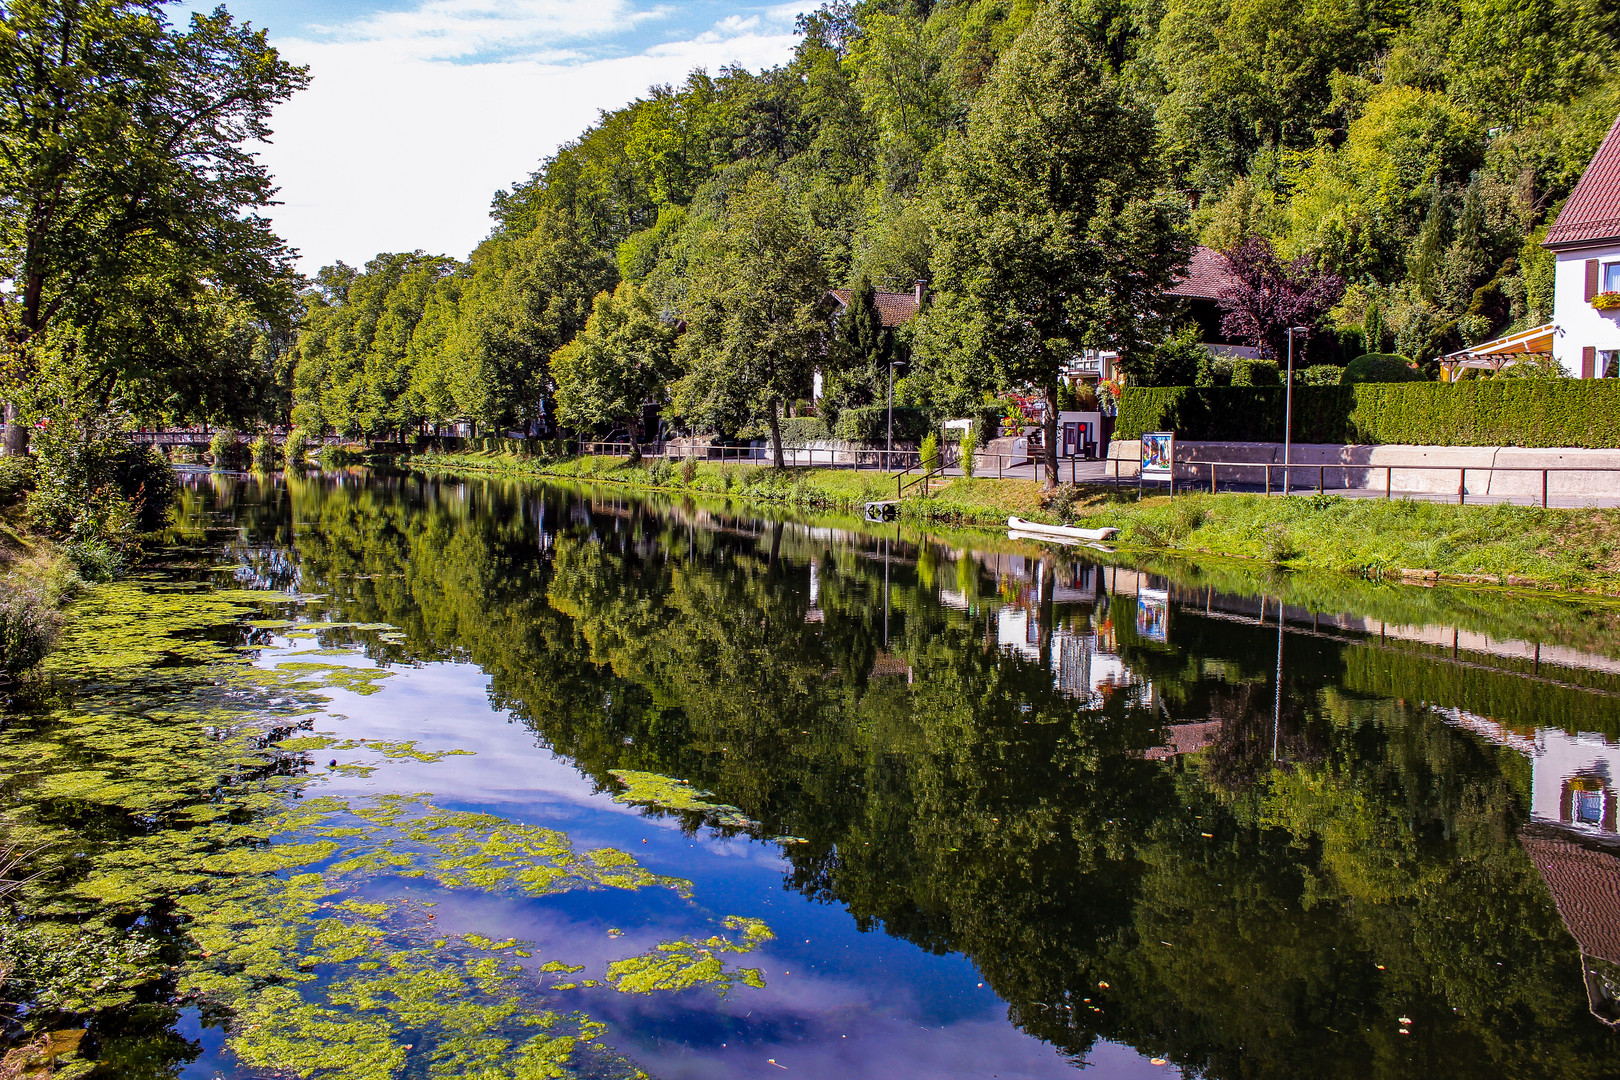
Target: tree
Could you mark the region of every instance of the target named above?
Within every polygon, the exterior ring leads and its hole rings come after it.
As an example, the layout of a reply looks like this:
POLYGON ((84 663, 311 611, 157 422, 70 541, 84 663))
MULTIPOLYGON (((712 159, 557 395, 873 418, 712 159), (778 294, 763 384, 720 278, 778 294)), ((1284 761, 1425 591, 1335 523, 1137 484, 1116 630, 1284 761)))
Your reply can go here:
POLYGON ((676 327, 660 318, 647 294, 632 283, 624 282, 612 293, 599 293, 583 332, 552 355, 551 368, 556 384, 557 415, 560 422, 579 429, 623 422, 630 428, 632 461, 639 460, 645 404, 663 404, 674 373, 676 327))
POLYGON ((776 467, 784 465, 779 419, 783 403, 808 394, 815 367, 824 356, 825 324, 820 307, 827 290, 827 278, 811 232, 795 202, 780 181, 763 171, 754 171, 726 198, 711 222, 694 236, 688 272, 688 331, 679 348, 686 372, 675 389, 675 411, 717 429, 734 431, 749 419, 764 419, 769 426, 776 467))
POLYGON ((1224 334, 1249 342, 1265 356, 1275 358, 1286 355, 1288 330, 1299 325, 1311 330, 1344 294, 1345 282, 1335 274, 1315 269, 1306 255, 1285 264, 1280 260, 1268 239, 1253 235, 1223 254, 1237 283, 1219 301, 1223 311, 1222 328, 1224 334))
POLYGON ((192 377, 220 355, 210 344, 222 325, 221 304, 245 303, 266 321, 285 316, 292 305, 292 254, 257 211, 272 203, 276 187, 249 145, 270 138, 270 111, 307 82, 306 72, 282 61, 261 32, 237 25, 224 9, 193 17, 185 33, 170 29, 157 0, 11 0, 0 11, 0 157, 0 310, 9 382, 5 450, 16 454, 26 446, 26 429, 19 425, 15 388, 32 380, 49 337, 60 326, 70 328, 96 367, 86 389, 93 408, 119 398, 143 411, 173 415, 199 411, 201 389, 230 380, 223 370, 192 377))
POLYGON ((852 291, 848 306, 838 317, 824 375, 824 390, 822 400, 832 420, 840 409, 868 405, 879 400, 884 391, 887 366, 895 351, 894 334, 883 326, 875 301, 875 292, 870 277, 863 272, 852 291))
MULTIPOLYGON (((1190 247, 1180 206, 1158 193, 1160 174, 1153 114, 1124 87, 1065 4, 1046 6, 1000 62, 973 108, 965 134, 948 143, 934 194, 937 218, 936 277, 943 294, 929 319, 957 323, 957 368, 968 378, 990 377, 1004 390, 1033 385, 1047 398, 1046 455, 1048 485, 1055 485, 1057 400, 1061 365, 1086 346, 1110 346, 1128 356, 1145 345, 1173 275, 1186 265, 1190 247)), ((929 333, 935 342, 951 335, 929 333)))

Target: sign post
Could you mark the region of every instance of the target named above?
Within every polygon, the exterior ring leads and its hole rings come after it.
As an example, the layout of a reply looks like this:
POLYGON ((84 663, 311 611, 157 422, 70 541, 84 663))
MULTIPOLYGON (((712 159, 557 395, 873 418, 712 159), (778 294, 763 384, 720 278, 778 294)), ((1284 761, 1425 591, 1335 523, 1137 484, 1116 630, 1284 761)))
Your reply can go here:
POLYGON ((1139 471, 1139 493, 1142 479, 1164 477, 1169 479, 1172 497, 1174 480, 1173 472, 1175 436, 1173 432, 1154 432, 1143 434, 1141 438, 1141 459, 1139 471))

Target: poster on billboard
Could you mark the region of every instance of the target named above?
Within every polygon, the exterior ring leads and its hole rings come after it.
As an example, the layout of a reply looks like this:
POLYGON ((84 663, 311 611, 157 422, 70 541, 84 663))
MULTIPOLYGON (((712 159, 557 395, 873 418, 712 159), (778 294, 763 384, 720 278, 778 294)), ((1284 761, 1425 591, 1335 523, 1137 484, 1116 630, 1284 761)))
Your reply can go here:
POLYGON ((1171 477, 1174 458, 1174 432, 1154 432, 1143 434, 1141 438, 1141 475, 1145 477, 1159 476, 1164 477, 1171 477))

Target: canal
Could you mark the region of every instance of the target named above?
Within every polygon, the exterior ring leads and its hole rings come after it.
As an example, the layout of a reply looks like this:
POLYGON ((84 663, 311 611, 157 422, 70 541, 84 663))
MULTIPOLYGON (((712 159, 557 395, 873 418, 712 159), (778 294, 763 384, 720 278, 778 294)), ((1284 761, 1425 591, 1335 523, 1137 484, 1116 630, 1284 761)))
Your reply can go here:
POLYGON ((23 890, 59 970, 83 970, 54 1001, 102 1076, 133 1077, 771 1077, 1211 1077, 1587 1077, 1615 1075, 1620 999, 1620 607, 1587 601, 1260 574, 1170 560, 1145 566, 976 533, 937 533, 559 486, 360 472, 275 478, 190 474, 173 533, 138 577, 88 594, 42 684, 14 697, 0 741, 10 842, 49 853, 52 871, 23 890))

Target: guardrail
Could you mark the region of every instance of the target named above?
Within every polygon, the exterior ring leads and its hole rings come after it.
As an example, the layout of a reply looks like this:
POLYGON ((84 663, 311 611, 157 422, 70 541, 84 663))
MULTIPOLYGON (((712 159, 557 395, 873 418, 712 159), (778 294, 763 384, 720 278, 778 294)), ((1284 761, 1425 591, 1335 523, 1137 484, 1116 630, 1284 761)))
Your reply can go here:
MULTIPOLYGON (((1620 468, 1605 466, 1470 466, 1412 463, 1371 465, 1350 463, 1284 464, 1189 459, 1175 462, 1176 467, 1189 466, 1195 470, 1208 469, 1208 491, 1213 494, 1219 491, 1219 470, 1228 470, 1228 482, 1233 490, 1239 482, 1231 477, 1231 471, 1264 470, 1263 492, 1269 497, 1274 492, 1273 475, 1280 470, 1283 474, 1283 483, 1277 487, 1284 496, 1302 489, 1294 481, 1293 474, 1316 475, 1315 493, 1323 494, 1330 490, 1369 490, 1366 486, 1357 487, 1349 482, 1353 474, 1374 474, 1381 469, 1385 473, 1384 498, 1393 499, 1395 492, 1393 481, 1395 472, 1425 472, 1456 473, 1458 477, 1457 504, 1464 505, 1468 496, 1467 483, 1470 474, 1525 473, 1540 476, 1540 506, 1546 508, 1549 504, 1549 478, 1554 473, 1591 473, 1620 475, 1620 468), (1337 488, 1327 488, 1328 475, 1337 469, 1344 482, 1337 488)), ((1179 482, 1183 491, 1204 488, 1198 478, 1180 478, 1173 475, 1168 480, 1172 498, 1179 482)), ((1129 478, 1120 476, 1121 459, 1115 458, 1113 479, 1116 485, 1129 478)), ((1140 491, 1144 480, 1139 469, 1136 477, 1140 491)), ((1404 492, 1401 494, 1432 494, 1428 492, 1404 492)), ((1614 493, 1620 498, 1620 483, 1614 493)), ((1303 490, 1313 490, 1307 482, 1303 490)))

